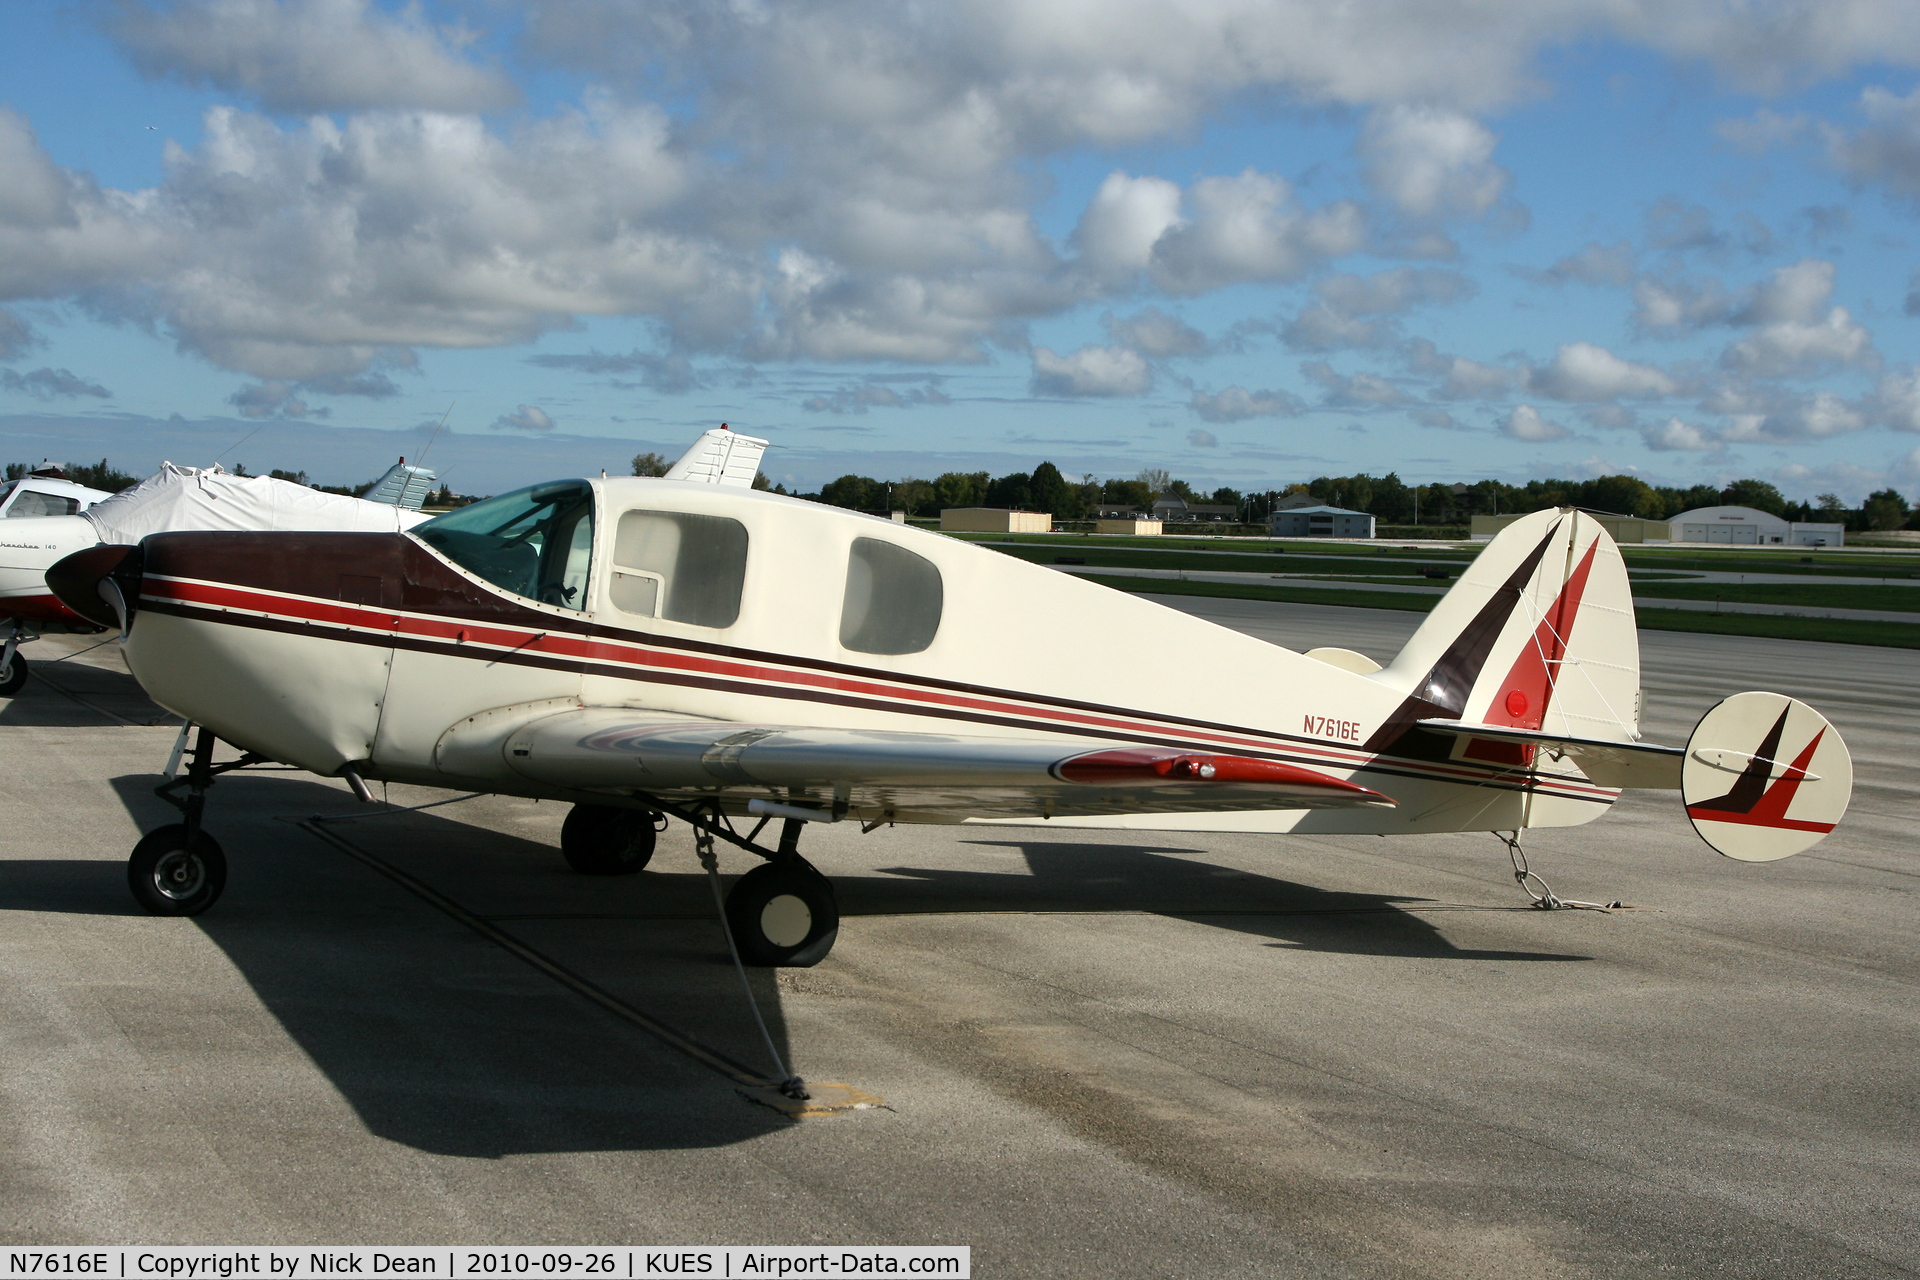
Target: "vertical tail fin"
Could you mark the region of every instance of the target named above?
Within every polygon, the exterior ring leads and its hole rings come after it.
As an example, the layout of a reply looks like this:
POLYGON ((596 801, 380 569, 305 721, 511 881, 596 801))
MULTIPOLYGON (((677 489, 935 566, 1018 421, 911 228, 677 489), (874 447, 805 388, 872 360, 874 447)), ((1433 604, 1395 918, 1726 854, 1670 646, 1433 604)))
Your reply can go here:
POLYGON ((1639 661, 1631 592, 1619 550, 1598 522, 1571 509, 1536 512, 1507 527, 1484 549, 1390 665, 1372 678, 1407 694, 1403 707, 1377 735, 1382 750, 1417 718, 1438 717, 1622 741, 1638 737, 1639 661))

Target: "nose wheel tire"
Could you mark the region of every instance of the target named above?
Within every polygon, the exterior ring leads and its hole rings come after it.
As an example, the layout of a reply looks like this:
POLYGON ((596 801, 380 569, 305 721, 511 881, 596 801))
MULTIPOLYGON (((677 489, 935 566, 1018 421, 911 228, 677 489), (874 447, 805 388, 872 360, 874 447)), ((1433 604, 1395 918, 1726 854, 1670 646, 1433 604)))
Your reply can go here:
POLYGON ((654 853, 657 836, 655 814, 649 811, 588 804, 576 804, 564 822, 561 837, 561 852, 575 872, 591 875, 619 875, 636 873, 646 867, 654 853))
POLYGON ((227 870, 223 851, 214 839, 203 831, 189 839, 185 824, 173 824, 151 831, 137 843, 128 861, 129 884, 136 901, 151 914, 166 916, 188 916, 202 913, 217 901, 225 886, 227 870))
POLYGON ((726 918, 743 962, 764 967, 811 967, 827 957, 837 937, 839 917, 837 901, 830 881, 803 859, 791 858, 760 865, 740 878, 729 892, 725 901, 726 918))
POLYGON ((28 676, 28 665, 24 657, 16 651, 11 657, 4 670, 0 670, 0 696, 11 696, 17 693, 26 683, 28 676))

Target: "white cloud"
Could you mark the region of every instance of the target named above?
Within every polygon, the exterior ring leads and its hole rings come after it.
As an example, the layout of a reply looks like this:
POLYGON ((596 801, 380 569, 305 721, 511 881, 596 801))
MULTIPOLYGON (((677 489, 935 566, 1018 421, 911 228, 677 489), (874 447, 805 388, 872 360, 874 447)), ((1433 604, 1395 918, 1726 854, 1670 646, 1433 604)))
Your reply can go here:
POLYGON ((1817 259, 1806 259, 1797 263, 1779 268, 1766 280, 1755 285, 1729 315, 1728 323, 1739 325, 1760 325, 1785 322, 1812 323, 1819 320, 1833 293, 1836 271, 1834 262, 1817 259))
POLYGON ((1855 183, 1879 183, 1895 194, 1920 201, 1920 87, 1901 98, 1876 85, 1863 89, 1859 104, 1868 124, 1852 133, 1830 127, 1826 132, 1830 153, 1835 164, 1855 183))
POLYGON ((1605 245, 1590 241, 1579 250, 1558 260, 1543 271, 1522 273, 1546 283, 1561 284, 1571 280, 1590 285, 1624 286, 1632 281, 1635 269, 1635 253, 1630 243, 1623 240, 1605 245))
POLYGON ((463 61, 452 51, 463 33, 436 31, 426 24, 412 5, 396 16, 376 10, 365 0, 180 0, 162 11, 138 0, 123 0, 112 30, 143 74, 250 94, 275 112, 316 112, 386 108, 415 108, 442 111, 483 111, 515 106, 521 95, 504 75, 463 61))
POLYGON ((1500 424, 1500 432, 1512 438, 1529 442, 1546 442, 1565 438, 1571 434, 1564 426, 1544 419, 1532 405, 1522 404, 1515 407, 1500 424))
POLYGON ((1870 399, 1870 413, 1874 420, 1895 430, 1920 433, 1920 371, 1913 366, 1907 366, 1882 376, 1870 399))
POLYGON ((1656 451, 1703 451, 1720 447, 1721 441, 1715 434, 1705 429, 1673 417, 1660 426, 1643 427, 1641 434, 1647 447, 1656 451))
POLYGON ((1409 403, 1411 398, 1402 390, 1378 375, 1368 372, 1360 372, 1350 375, 1338 374, 1326 361, 1307 361, 1300 366, 1303 374, 1324 388, 1323 405, 1330 407, 1353 408, 1381 408, 1409 403))
POLYGON ((1727 236, 1716 228, 1710 211, 1699 204, 1688 204, 1669 194, 1656 202, 1645 212, 1645 238, 1649 248, 1672 252, 1696 250, 1716 251, 1726 248, 1730 242, 1727 236))
POLYGON ((1038 395, 1073 396, 1119 396, 1141 394, 1152 385, 1152 374, 1146 361, 1138 352, 1122 347, 1089 345, 1067 355, 1057 355, 1047 347, 1036 347, 1032 354, 1032 391, 1038 395))
POLYGON ((1422 304, 1449 305, 1473 296, 1475 284, 1462 273, 1447 269, 1402 267, 1365 276, 1340 273, 1318 281, 1313 289, 1320 300, 1308 306, 1281 328, 1281 339, 1296 350, 1329 351, 1347 348, 1376 348, 1397 344, 1401 330, 1392 318, 1422 304))
POLYGON ((1281 339, 1294 350, 1326 352, 1347 349, 1377 348, 1390 346, 1397 342, 1401 331, 1391 318, 1364 319, 1344 313, 1323 303, 1315 303, 1305 308, 1281 328, 1281 339))
POLYGON ((1084 210, 1072 238, 1085 264, 1101 276, 1130 275, 1148 268, 1154 247, 1167 230, 1179 223, 1182 195, 1178 185, 1160 178, 1131 176, 1117 171, 1106 177, 1084 210))
POLYGON ((1152 279, 1159 287, 1178 295, 1200 293, 1229 284, 1296 279, 1321 262, 1359 250, 1366 240, 1365 218, 1356 204, 1340 202, 1309 212, 1298 209, 1285 180, 1249 169, 1236 176, 1202 178, 1187 191, 1188 218, 1168 229, 1153 247, 1152 279))
POLYGON ((25 393, 44 400, 85 397, 111 398, 112 394, 108 389, 63 369, 41 368, 23 375, 11 370, 0 370, 0 389, 25 393))
POLYGON ((1384 315, 1399 314, 1421 304, 1450 305, 1471 298, 1477 290, 1473 281, 1461 272, 1446 269, 1401 267, 1365 276, 1338 273, 1316 282, 1314 290, 1325 304, 1344 315, 1384 315))
POLYGON ((40 340, 30 323, 5 308, 0 308, 0 361, 16 359, 38 344, 40 340))
POLYGON ((1797 142, 1809 132, 1811 121, 1802 113, 1786 115, 1762 107, 1748 117, 1723 119, 1715 124, 1715 132, 1728 144, 1741 151, 1754 154, 1797 142))
POLYGON ((1211 433, 1201 429, 1194 429, 1188 432, 1188 441, 1191 446, 1202 448, 1214 448, 1218 446, 1218 438, 1211 433))
POLYGON ((1215 394, 1195 392, 1190 403, 1191 409, 1205 421, 1220 423, 1242 421, 1250 418, 1292 416, 1302 412, 1305 407, 1296 396, 1281 390, 1250 390, 1237 386, 1230 386, 1215 394))
POLYGON ((1721 434, 1726 441, 1736 443, 1795 443, 1855 432, 1871 424, 1868 415, 1859 404, 1851 403, 1833 392, 1803 393, 1771 389, 1724 390, 1703 406, 1726 414, 1729 423, 1721 434))
POLYGON ((1406 214, 1417 219, 1483 214, 1499 200, 1509 181, 1508 171, 1491 161, 1498 138, 1478 122, 1461 113, 1429 107, 1398 105, 1375 111, 1358 144, 1370 184, 1406 214))
POLYGON ((1635 305, 1634 322, 1640 328, 1657 332, 1686 330, 1713 324, 1725 323, 1734 304, 1717 281, 1666 281, 1643 277, 1634 284, 1635 305))
POLYGON ((950 397, 931 384, 908 389, 903 393, 881 383, 866 382, 843 385, 830 394, 810 397, 802 403, 802 409, 809 412, 826 412, 843 415, 864 414, 871 408, 906 408, 924 405, 944 405, 950 403, 950 397))
MULTIPOLYGON (((299 121, 221 107, 151 190, 114 192, 51 163, 17 115, 0 114, 0 298, 79 298, 100 313, 160 328, 190 351, 253 377, 297 383, 368 370, 394 349, 515 344, 591 315, 643 316, 659 324, 664 350, 762 360, 973 362, 1027 347, 1029 322, 1079 307, 1128 305, 1146 285, 1184 296, 1235 285, 1305 279, 1368 247, 1431 255, 1454 253, 1435 219, 1495 214, 1511 200, 1485 113, 1536 94, 1535 56, 1578 39, 1614 40, 1712 64, 1744 82, 1920 53, 1920 37, 1867 0, 1789 0, 1766 21, 1707 3, 1623 7, 1605 0, 1459 10, 1399 0, 1361 0, 1333 9, 1303 0, 1228 0, 1100 8, 1026 0, 964 0, 932 7, 850 0, 720 4, 594 0, 459 9, 501 24, 505 58, 607 86, 543 117, 486 121, 512 90, 467 36, 386 0, 129 0, 109 26, 147 72, 254 96, 272 112, 330 112, 299 121), (1342 107, 1366 114, 1357 156, 1392 218, 1345 200, 1315 208, 1277 175, 1252 170, 1180 184, 1152 174, 1109 173, 1063 247, 1036 223, 1041 179, 1055 156, 1185 139, 1222 106, 1342 107)), ((1299 333, 1312 346, 1384 341, 1393 314, 1322 296, 1318 303, 1361 328, 1299 333)), ((1182 354, 1133 328, 1113 340, 1159 360, 1182 354)), ((690 381, 663 365, 641 377, 684 390, 690 381)), ((1568 278, 1604 278, 1614 265, 1568 264, 1568 278)))
POLYGON ((1103 316, 1103 322, 1115 341, 1154 359, 1203 355, 1210 347, 1203 333, 1157 307, 1148 307, 1131 317, 1117 318, 1111 315, 1103 316))
POLYGON ((1599 402, 1622 398, 1637 399, 1656 398, 1673 394, 1678 386, 1671 377, 1655 368, 1622 359, 1606 349, 1590 343, 1578 342, 1560 346, 1551 365, 1544 370, 1531 370, 1526 381, 1529 389, 1558 400, 1599 402))
POLYGON ((1797 372, 1814 372, 1836 365, 1872 366, 1878 359, 1868 330, 1853 321, 1845 307, 1834 307, 1822 321, 1811 323, 1793 320, 1770 324, 1727 348, 1721 358, 1724 365, 1754 376, 1771 377, 1797 372))
POLYGON ((496 430, 514 430, 535 433, 544 433, 552 431, 556 423, 546 412, 536 406, 519 405, 514 413, 501 415, 491 426, 496 430))
POLYGON ((639 372, 643 386, 662 394, 675 395, 704 387, 707 382, 696 372, 689 358, 678 354, 663 355, 636 350, 624 354, 583 353, 551 353, 528 357, 528 363, 543 367, 569 369, 591 374, 613 374, 639 372))
POLYGON ((244 386, 228 397, 228 403, 233 405, 242 417, 253 419, 303 419, 310 416, 329 417, 327 409, 314 410, 303 400, 299 398, 294 387, 285 381, 268 380, 260 383, 244 386))
POLYGON ((1409 342, 1403 353, 1409 365, 1418 372, 1443 376, 1444 382, 1432 393, 1444 399, 1471 399, 1504 396, 1523 376, 1519 371, 1486 364, 1440 352, 1431 340, 1420 338, 1409 342))
POLYGON ((0 106, 0 170, 7 178, 0 186, 0 225, 26 229, 41 229, 71 225, 76 217, 70 203, 70 179, 41 148, 31 126, 24 118, 5 106, 0 106))

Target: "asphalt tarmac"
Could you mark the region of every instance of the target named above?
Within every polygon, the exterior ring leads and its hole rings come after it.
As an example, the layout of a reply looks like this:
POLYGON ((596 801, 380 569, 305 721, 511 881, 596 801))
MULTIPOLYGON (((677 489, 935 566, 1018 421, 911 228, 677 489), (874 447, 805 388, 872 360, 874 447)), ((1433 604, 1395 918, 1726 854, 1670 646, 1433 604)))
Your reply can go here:
MULTIPOLYGON (((215 787, 208 816, 233 868, 223 901, 193 921, 145 917, 128 900, 122 862, 138 834, 172 816, 150 793, 176 733, 105 649, 47 665, 89 641, 53 637, 30 648, 36 679, 0 713, 0 1241, 22 1243, 967 1243, 978 1276, 1906 1276, 1920 1269, 1919 936, 1910 727, 1920 706, 1920 668, 1907 651, 1651 632, 1643 637, 1650 737, 1677 743, 1719 695, 1757 686, 1802 696, 1831 716, 1855 752, 1854 806, 1835 837, 1783 864, 1737 865, 1700 844, 1669 795, 1632 797, 1591 827, 1531 834, 1532 863, 1563 897, 1629 903, 1613 913, 1530 911, 1493 838, 1147 837, 1023 829, 810 829, 804 851, 836 881, 844 916, 837 949, 820 967, 751 977, 780 1054, 810 1080, 851 1084, 884 1106, 803 1120, 766 1107, 736 1076, 773 1070, 729 964, 686 828, 675 826, 645 874, 607 881, 570 875, 557 854, 560 807, 492 798, 374 818, 338 784, 298 773, 240 775, 215 787), (407 875, 578 980, 566 986, 381 870, 407 875), (620 1010, 686 1035, 707 1059, 670 1047, 620 1010)), ((1183 598, 1170 602, 1297 648, 1332 642, 1390 657, 1419 615, 1183 598)), ((394 788, 396 805, 444 797, 394 788)))

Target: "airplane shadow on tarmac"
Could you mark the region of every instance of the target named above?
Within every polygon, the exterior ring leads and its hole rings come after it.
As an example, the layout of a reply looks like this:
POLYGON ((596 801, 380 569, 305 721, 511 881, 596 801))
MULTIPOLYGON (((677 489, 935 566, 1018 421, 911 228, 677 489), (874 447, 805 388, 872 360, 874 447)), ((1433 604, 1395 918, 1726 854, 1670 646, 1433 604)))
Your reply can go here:
MULTIPOLYGON (((719 932, 707 883, 670 833, 651 869, 633 877, 581 877, 568 871, 553 845, 458 820, 457 809, 371 816, 341 788, 299 773, 224 778, 209 800, 208 829, 225 847, 231 875, 224 898, 204 916, 153 925, 197 929, 222 950, 264 1006, 375 1135, 428 1152, 488 1159, 516 1153, 712 1147, 751 1140, 793 1122, 741 1099, 736 1082, 660 1044, 365 865, 293 824, 312 815, 343 819, 328 830, 420 880, 623 1001, 741 1064, 771 1070, 719 932)), ((1029 874, 898 867, 834 878, 844 917, 936 911, 1140 911, 1187 918, 1300 947, 1345 953, 1514 960, 1575 960, 1577 956, 1460 950, 1389 896, 1339 893, 1168 855, 1195 851, 1094 843, 981 841, 1024 851, 1029 874)), ((11 861, 0 887, 0 908, 134 916, 119 848, 105 861, 11 861)), ((112 784, 142 831, 179 819, 152 794, 155 775, 125 775, 112 784)), ((773 971, 749 969, 749 982, 782 1059, 792 1058, 773 971)))
MULTIPOLYGON (((925 888, 909 897, 915 905, 894 905, 891 910, 1080 912, 1133 911, 1176 917, 1274 939, 1274 946, 1345 954, 1514 961, 1583 961, 1590 957, 1571 954, 1466 949, 1455 946, 1429 921, 1402 906, 1429 900, 1335 891, 1164 854, 1193 853, 1191 849, 983 840, 968 843, 1022 850, 1030 874, 897 867, 884 869, 888 876, 909 878, 925 888)), ((843 914, 859 914, 858 893, 874 881, 840 882, 843 914)))
MULTIPOLYGON (((376 1136, 432 1153, 489 1159, 520 1153, 712 1147, 750 1140, 794 1122, 740 1097, 740 1084, 663 1045, 292 822, 315 815, 344 818, 366 813, 346 792, 299 773, 224 778, 209 798, 208 829, 222 844, 229 866, 228 890, 212 910, 190 920, 154 921, 155 927, 197 928, 223 951, 269 1012, 376 1136)), ((570 873, 555 848, 427 812, 342 822, 328 829, 426 883, 624 1002, 749 1068, 772 1072, 720 934, 708 887, 698 874, 591 878, 570 873)), ((135 916, 121 861, 15 861, 0 885, 0 908, 135 916)), ((155 775, 128 775, 112 782, 143 831, 179 818, 152 795, 155 775)), ((783 1061, 792 1057, 772 970, 748 970, 755 997, 783 1061)))

